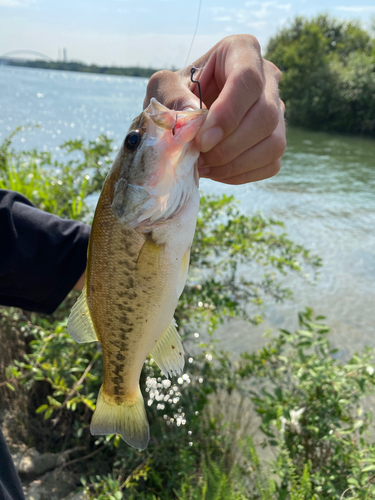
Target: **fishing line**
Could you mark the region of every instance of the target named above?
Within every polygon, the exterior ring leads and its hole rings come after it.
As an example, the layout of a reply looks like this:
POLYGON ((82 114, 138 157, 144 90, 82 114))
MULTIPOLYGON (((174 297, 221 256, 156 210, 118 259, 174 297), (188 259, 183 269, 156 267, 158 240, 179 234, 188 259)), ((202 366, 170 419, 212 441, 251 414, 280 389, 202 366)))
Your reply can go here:
MULTIPOLYGON (((180 80, 179 85, 181 87, 183 77, 185 76, 184 73, 187 68, 188 63, 193 44, 195 40, 197 32, 200 16, 201 8, 203 0, 199 0, 199 3, 197 17, 195 28, 193 36, 188 52, 184 67, 182 72, 180 76, 180 80)), ((177 110, 177 104, 178 98, 176 98, 173 108, 173 110, 177 110)), ((201 109, 202 107, 202 101, 201 103, 201 109)), ((198 69, 202 69, 200 68, 195 68, 198 69)), ((200 86, 199 84, 199 88, 200 90, 200 86)))

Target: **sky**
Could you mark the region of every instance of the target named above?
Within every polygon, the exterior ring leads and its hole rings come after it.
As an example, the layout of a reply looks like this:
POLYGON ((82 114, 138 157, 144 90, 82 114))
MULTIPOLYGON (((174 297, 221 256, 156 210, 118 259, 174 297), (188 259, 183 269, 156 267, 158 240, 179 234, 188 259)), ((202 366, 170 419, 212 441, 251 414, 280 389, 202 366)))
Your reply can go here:
POLYGON ((199 0, 118 0, 0 0, 0 56, 10 51, 26 49, 40 52, 55 60, 62 56, 62 48, 66 49, 67 59, 103 65, 132 66, 137 65, 156 68, 181 68, 203 54, 225 36, 243 33, 250 33, 256 36, 265 52, 268 40, 282 27, 286 25, 297 15, 311 17, 320 13, 327 13, 338 18, 361 21, 367 29, 375 17, 375 4, 374 0, 321 0, 202 0, 197 33, 189 56, 189 48, 192 42, 199 9, 199 0))

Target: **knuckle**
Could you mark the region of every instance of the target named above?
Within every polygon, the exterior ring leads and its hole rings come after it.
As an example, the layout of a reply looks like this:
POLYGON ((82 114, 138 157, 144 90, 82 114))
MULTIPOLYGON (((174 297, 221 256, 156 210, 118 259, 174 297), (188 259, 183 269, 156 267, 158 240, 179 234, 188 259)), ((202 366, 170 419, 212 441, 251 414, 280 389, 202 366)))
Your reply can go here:
POLYGON ((241 46, 245 47, 247 50, 250 47, 260 53, 261 52, 261 48, 260 44, 258 40, 254 35, 250 34, 241 34, 237 35, 230 35, 224 38, 221 42, 224 45, 231 45, 237 48, 241 46))
POLYGON ((147 94, 148 96, 152 96, 157 93, 161 85, 167 81, 168 81, 173 77, 174 73, 168 70, 160 70, 162 71, 158 71, 151 76, 147 85, 147 94))
POLYGON ((263 78, 258 68, 252 66, 244 68, 239 72, 237 77, 239 81, 244 87, 252 90, 256 95, 259 98, 263 92, 264 88, 264 83, 263 78))
POLYGON ((271 135, 272 133, 276 128, 279 122, 280 115, 279 114, 279 110, 278 106, 274 103, 267 103, 264 108, 263 112, 264 122, 264 130, 267 136, 271 135))
POLYGON ((148 104, 152 97, 154 97, 162 104, 169 108, 174 107, 177 109, 184 109, 187 105, 187 92, 184 86, 182 86, 178 75, 174 72, 167 70, 162 70, 153 74, 148 82, 145 101, 146 106, 148 104))
POLYGON ((280 98, 279 101, 280 108, 283 114, 285 114, 285 104, 280 98))
POLYGON ((273 135, 273 147, 274 157, 278 159, 284 154, 286 147, 287 143, 286 142, 286 138, 284 134, 276 133, 274 134, 273 135))
POLYGON ((282 77, 282 73, 280 69, 273 63, 271 61, 265 60, 265 63, 269 68, 271 72, 279 84, 279 81, 280 83, 282 77))
POLYGON ((240 34, 242 35, 238 35, 238 43, 243 45, 247 48, 250 46, 251 49, 256 51, 260 53, 261 52, 261 48, 260 44, 258 40, 254 35, 250 34, 240 34))
POLYGON ((235 162, 228 162, 227 164, 220 166, 218 166, 212 169, 212 179, 215 180, 222 180, 230 178, 236 175, 236 167, 234 163, 235 162))
POLYGON ((269 173, 268 177, 272 177, 279 173, 279 172, 281 168, 281 159, 278 159, 270 164, 269 166, 268 175, 269 173))
POLYGON ((258 40, 254 35, 248 34, 249 35, 245 35, 247 39, 247 41, 251 46, 254 49, 258 52, 260 53, 261 52, 261 48, 260 44, 258 40))
MULTIPOLYGON (((225 122, 224 120, 221 125, 224 130, 224 136, 228 136, 229 135, 234 131, 236 130, 240 123, 240 114, 235 106, 228 106, 226 110, 225 118, 225 122)), ((225 151, 222 152, 225 154, 225 151)), ((221 148, 223 147, 222 145, 221 148)))
POLYGON ((170 79, 174 74, 172 71, 168 70, 162 70, 155 72, 151 77, 149 83, 152 82, 160 83, 167 79, 170 79))
POLYGON ((225 165, 229 163, 232 158, 231 156, 231 152, 227 145, 226 145, 224 140, 224 142, 217 145, 214 152, 215 154, 215 160, 216 165, 225 165))
POLYGON ((223 178, 230 178, 236 175, 236 168, 234 162, 230 161, 225 166, 225 173, 223 176, 223 178))

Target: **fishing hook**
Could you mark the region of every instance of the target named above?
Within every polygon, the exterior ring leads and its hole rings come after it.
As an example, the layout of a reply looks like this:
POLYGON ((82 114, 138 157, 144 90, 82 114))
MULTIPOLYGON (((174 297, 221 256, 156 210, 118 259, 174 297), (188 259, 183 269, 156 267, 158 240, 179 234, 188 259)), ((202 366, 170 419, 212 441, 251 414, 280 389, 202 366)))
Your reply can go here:
POLYGON ((199 69, 193 66, 191 69, 190 74, 191 72, 191 80, 193 83, 197 83, 198 87, 200 103, 200 109, 202 109, 202 98, 200 82, 198 80, 194 80, 193 77, 194 73, 199 69))
MULTIPOLYGON (((200 82, 198 80, 194 80, 193 77, 194 73, 198 70, 203 68, 197 68, 193 66, 191 69, 190 74, 191 72, 191 77, 190 77, 192 82, 197 84, 198 86, 199 95, 200 103, 200 108, 202 111, 202 98, 200 82)), ((173 127, 172 132, 173 137, 175 134, 175 127, 173 127)))

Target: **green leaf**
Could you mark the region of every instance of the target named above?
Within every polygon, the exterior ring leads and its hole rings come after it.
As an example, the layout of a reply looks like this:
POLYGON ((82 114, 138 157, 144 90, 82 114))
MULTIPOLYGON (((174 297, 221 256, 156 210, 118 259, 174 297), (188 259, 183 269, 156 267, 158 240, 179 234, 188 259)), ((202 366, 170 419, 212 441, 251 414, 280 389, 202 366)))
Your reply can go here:
POLYGON ((82 400, 93 412, 95 409, 95 404, 90 400, 84 397, 83 396, 82 400))
POLYGON ((60 407, 61 405, 61 403, 54 398, 52 396, 48 395, 47 398, 51 406, 60 407))
POLYGON ((36 411, 36 413, 42 413, 46 411, 49 406, 46 404, 42 404, 44 405, 39 406, 36 411))
POLYGON ((352 477, 350 478, 348 478, 347 483, 353 485, 357 487, 360 487, 360 485, 357 479, 356 479, 352 477))
POLYGON ((51 416, 53 412, 53 407, 47 407, 49 408, 45 411, 44 418, 44 419, 48 420, 51 416))
POLYGON ((369 465, 362 468, 361 471, 362 473, 371 471, 375 471, 375 464, 371 465, 369 465))

